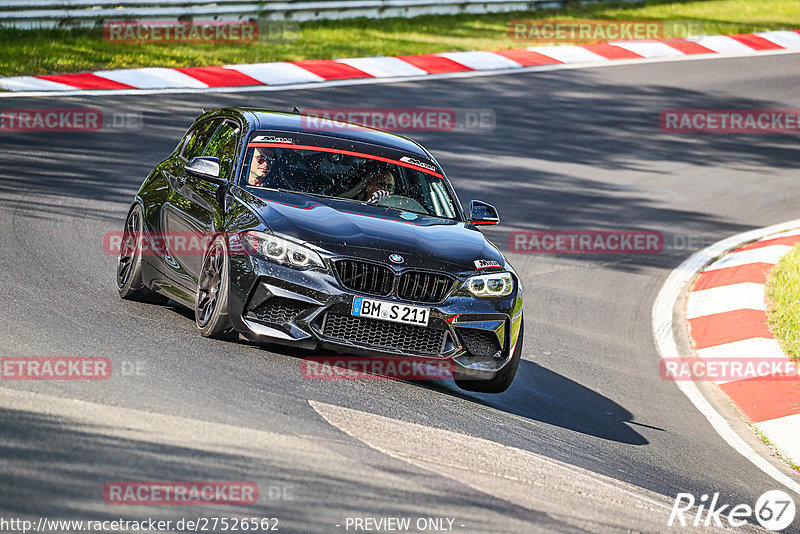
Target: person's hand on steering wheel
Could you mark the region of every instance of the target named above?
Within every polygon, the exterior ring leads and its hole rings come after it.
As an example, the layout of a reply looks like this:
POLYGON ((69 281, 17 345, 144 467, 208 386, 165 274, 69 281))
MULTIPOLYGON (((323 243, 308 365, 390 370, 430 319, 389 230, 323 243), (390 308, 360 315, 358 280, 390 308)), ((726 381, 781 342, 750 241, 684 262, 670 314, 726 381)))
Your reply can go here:
POLYGON ((376 204, 382 199, 390 196, 389 191, 385 190, 379 190, 375 191, 367 201, 368 204, 376 204))
POLYGON ((373 204, 393 194, 395 186, 394 178, 389 171, 382 170, 374 172, 367 183, 364 190, 364 197, 368 203, 373 204))

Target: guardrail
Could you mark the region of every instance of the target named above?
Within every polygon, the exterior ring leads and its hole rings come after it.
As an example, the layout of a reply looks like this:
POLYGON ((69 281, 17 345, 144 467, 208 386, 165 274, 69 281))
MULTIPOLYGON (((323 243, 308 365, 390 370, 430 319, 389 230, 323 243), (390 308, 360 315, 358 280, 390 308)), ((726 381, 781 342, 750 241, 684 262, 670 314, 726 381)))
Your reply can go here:
POLYGON ((562 6, 566 0, 535 0, 525 1, 491 0, 298 0, 275 1, 271 0, 254 1, 250 0, 0 0, 0 26, 26 28, 98 26, 109 20, 145 20, 172 19, 267 20, 300 21, 321 19, 408 17, 425 14, 485 13, 519 11, 537 8, 562 6))

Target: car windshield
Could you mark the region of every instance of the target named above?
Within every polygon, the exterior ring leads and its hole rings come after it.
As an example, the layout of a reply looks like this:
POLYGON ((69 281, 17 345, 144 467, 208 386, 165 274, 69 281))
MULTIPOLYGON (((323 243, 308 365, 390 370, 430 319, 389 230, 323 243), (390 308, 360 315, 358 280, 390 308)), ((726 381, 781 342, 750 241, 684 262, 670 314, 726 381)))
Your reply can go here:
POLYGON ((426 168, 432 165, 409 158, 393 161, 368 155, 325 148, 313 149, 290 148, 268 143, 251 144, 247 150, 240 180, 243 185, 258 188, 283 190, 338 199, 345 199, 450 219, 457 219, 455 203, 441 175, 434 170, 426 168))

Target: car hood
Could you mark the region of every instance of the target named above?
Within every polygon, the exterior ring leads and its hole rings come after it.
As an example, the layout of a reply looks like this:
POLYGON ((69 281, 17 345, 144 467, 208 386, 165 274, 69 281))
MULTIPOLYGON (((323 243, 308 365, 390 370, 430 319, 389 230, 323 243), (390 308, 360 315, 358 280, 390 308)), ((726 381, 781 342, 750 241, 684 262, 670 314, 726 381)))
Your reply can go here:
POLYGON ((352 202, 290 194, 282 194, 281 200, 256 198, 252 203, 273 232, 318 246, 336 255, 356 257, 387 263, 391 254, 400 254, 403 258, 402 266, 462 272, 476 271, 476 260, 496 261, 501 265, 505 264, 504 258, 497 248, 484 237, 482 233, 460 222, 352 202))

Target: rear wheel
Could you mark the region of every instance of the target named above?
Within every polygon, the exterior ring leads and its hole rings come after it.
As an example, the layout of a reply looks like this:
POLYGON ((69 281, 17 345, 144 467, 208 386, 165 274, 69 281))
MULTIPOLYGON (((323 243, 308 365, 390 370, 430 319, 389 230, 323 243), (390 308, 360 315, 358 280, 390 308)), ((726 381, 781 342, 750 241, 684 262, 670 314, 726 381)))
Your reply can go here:
POLYGON ((524 337, 524 318, 521 318, 520 328, 515 349, 510 361, 490 379, 460 378, 457 374, 454 378, 456 385, 462 389, 469 391, 488 393, 501 393, 507 390, 510 386, 516 374, 521 359, 524 337))
POLYGON ((126 220, 117 264, 116 281, 119 295, 124 299, 162 304, 166 303, 168 299, 146 287, 143 282, 141 265, 142 257, 143 219, 141 207, 137 204, 131 210, 126 220))
POLYGON ((195 303, 195 314, 196 324, 202 336, 217 339, 234 340, 238 339, 238 333, 232 326, 227 312, 228 304, 229 264, 226 244, 223 236, 217 236, 204 254, 203 264, 198 281, 195 303))

